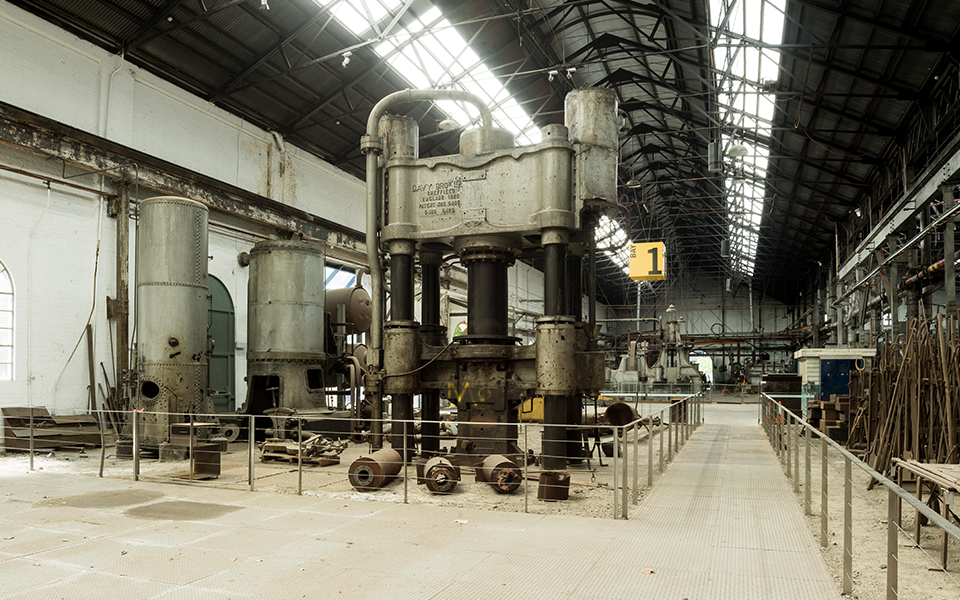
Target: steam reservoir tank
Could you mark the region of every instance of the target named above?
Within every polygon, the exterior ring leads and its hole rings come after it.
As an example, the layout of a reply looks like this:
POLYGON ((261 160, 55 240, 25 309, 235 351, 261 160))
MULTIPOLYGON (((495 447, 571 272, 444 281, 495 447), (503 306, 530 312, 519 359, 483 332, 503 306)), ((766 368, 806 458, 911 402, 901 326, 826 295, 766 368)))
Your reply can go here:
MULTIPOLYGON (((134 403, 147 412, 174 413, 213 413, 213 406, 208 394, 207 293, 208 209, 200 203, 180 197, 156 197, 141 202, 137 262, 137 348, 141 375, 134 403)), ((141 444, 149 447, 161 445, 169 440, 170 416, 145 414, 143 418, 141 444)))

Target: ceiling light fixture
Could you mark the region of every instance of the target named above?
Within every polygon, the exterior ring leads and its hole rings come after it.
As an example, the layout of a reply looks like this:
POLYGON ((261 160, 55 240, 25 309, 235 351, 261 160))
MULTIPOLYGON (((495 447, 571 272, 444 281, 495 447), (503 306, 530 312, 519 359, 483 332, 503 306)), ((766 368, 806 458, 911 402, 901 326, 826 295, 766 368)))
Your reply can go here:
POLYGON ((268 5, 268 0, 261 0, 260 6, 260 10, 270 10, 269 3, 268 5))
POLYGON ((551 70, 549 71, 548 72, 548 81, 551 82, 553 81, 555 76, 559 74, 557 70, 551 70))
POLYGON ((351 58, 352 53, 351 51, 347 51, 342 54, 343 59, 342 66, 344 68, 345 68, 349 65, 351 58))

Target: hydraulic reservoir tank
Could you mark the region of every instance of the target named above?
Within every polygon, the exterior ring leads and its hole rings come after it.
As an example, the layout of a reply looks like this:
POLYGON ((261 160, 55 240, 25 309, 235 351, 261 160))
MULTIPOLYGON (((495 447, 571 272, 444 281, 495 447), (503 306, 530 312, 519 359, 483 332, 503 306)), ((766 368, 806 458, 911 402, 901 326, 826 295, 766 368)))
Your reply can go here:
POLYGON ((257 243, 250 252, 250 268, 248 288, 248 359, 284 358, 295 359, 324 353, 324 254, 320 248, 307 242, 289 240, 270 240, 257 243))
POLYGON ((327 290, 325 300, 327 309, 332 313, 335 322, 337 318, 337 305, 345 305, 345 323, 348 323, 346 334, 364 333, 369 329, 372 319, 372 305, 369 293, 361 287, 352 287, 347 288, 327 290))
MULTIPOLYGON (((140 217, 137 262, 137 345, 142 374, 136 400, 137 405, 149 412, 174 413, 199 413, 214 412, 208 396, 207 311, 208 209, 200 203, 180 197, 157 197, 143 201, 139 208, 140 217)), ((169 437, 169 417, 145 414, 141 443, 150 446, 166 442, 169 437)))

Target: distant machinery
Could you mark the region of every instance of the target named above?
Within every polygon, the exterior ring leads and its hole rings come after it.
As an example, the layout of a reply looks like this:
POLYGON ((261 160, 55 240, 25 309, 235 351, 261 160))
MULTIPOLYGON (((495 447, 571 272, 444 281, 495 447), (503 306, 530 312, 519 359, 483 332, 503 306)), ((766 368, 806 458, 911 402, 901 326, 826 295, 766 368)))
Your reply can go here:
MULTIPOLYGON (((360 148, 367 156, 368 221, 367 248, 372 277, 371 367, 365 382, 376 415, 381 415, 381 396, 391 394, 393 419, 412 420, 414 395, 421 394, 424 425, 422 451, 426 456, 440 452, 438 435, 426 425, 438 420, 441 394, 457 406, 460 425, 455 453, 477 462, 490 455, 517 456, 517 408, 523 400, 541 394, 545 399, 545 424, 543 441, 542 464, 547 469, 561 469, 581 456, 579 433, 562 427, 579 422, 582 396, 597 394, 603 383, 603 356, 596 349, 596 328, 582 323, 580 276, 584 244, 600 212, 612 207, 617 198, 617 99, 613 90, 595 88, 572 91, 566 98, 565 125, 546 125, 539 144, 517 147, 512 133, 493 126, 490 111, 476 95, 446 90, 411 90, 390 95, 373 107, 360 148), (400 103, 423 100, 452 100, 472 103, 481 111, 482 125, 462 133, 459 155, 419 158, 419 124, 410 118, 385 114, 388 108, 400 103), (537 321, 537 341, 523 347, 508 332, 507 272, 521 251, 541 251, 544 262, 544 317, 537 321), (449 344, 439 319, 439 270, 444 253, 455 255, 468 271, 467 333, 449 344), (384 324, 381 248, 389 255, 392 318, 384 324), (414 320, 415 259, 419 256, 422 287, 422 324, 414 320)), ((393 426, 392 448, 414 448, 413 440, 403 441, 404 428, 393 426)), ((383 444, 379 430, 371 432, 374 448, 383 444)))
POLYGON ((618 369, 612 372, 611 380, 622 389, 632 388, 641 391, 655 392, 653 391, 696 393, 702 389, 701 373, 689 359, 689 349, 683 342, 678 325, 683 322, 682 317, 678 318, 676 308, 671 304, 666 311, 666 320, 660 331, 660 341, 659 356, 656 363, 650 367, 648 360, 650 354, 649 341, 631 342, 627 354, 623 355, 618 369))

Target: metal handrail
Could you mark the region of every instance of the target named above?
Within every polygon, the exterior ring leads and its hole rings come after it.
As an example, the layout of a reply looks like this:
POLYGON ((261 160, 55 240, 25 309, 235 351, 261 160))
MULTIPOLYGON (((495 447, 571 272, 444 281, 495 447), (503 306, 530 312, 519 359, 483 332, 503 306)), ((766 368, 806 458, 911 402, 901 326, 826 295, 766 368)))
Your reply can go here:
POLYGON ((932 522, 955 538, 960 540, 960 528, 946 520, 938 513, 916 498, 894 482, 878 472, 851 453, 835 441, 827 436, 801 417, 778 402, 767 394, 762 394, 768 400, 777 404, 783 412, 788 413, 798 422, 818 436, 830 446, 891 491, 926 517, 932 522))

